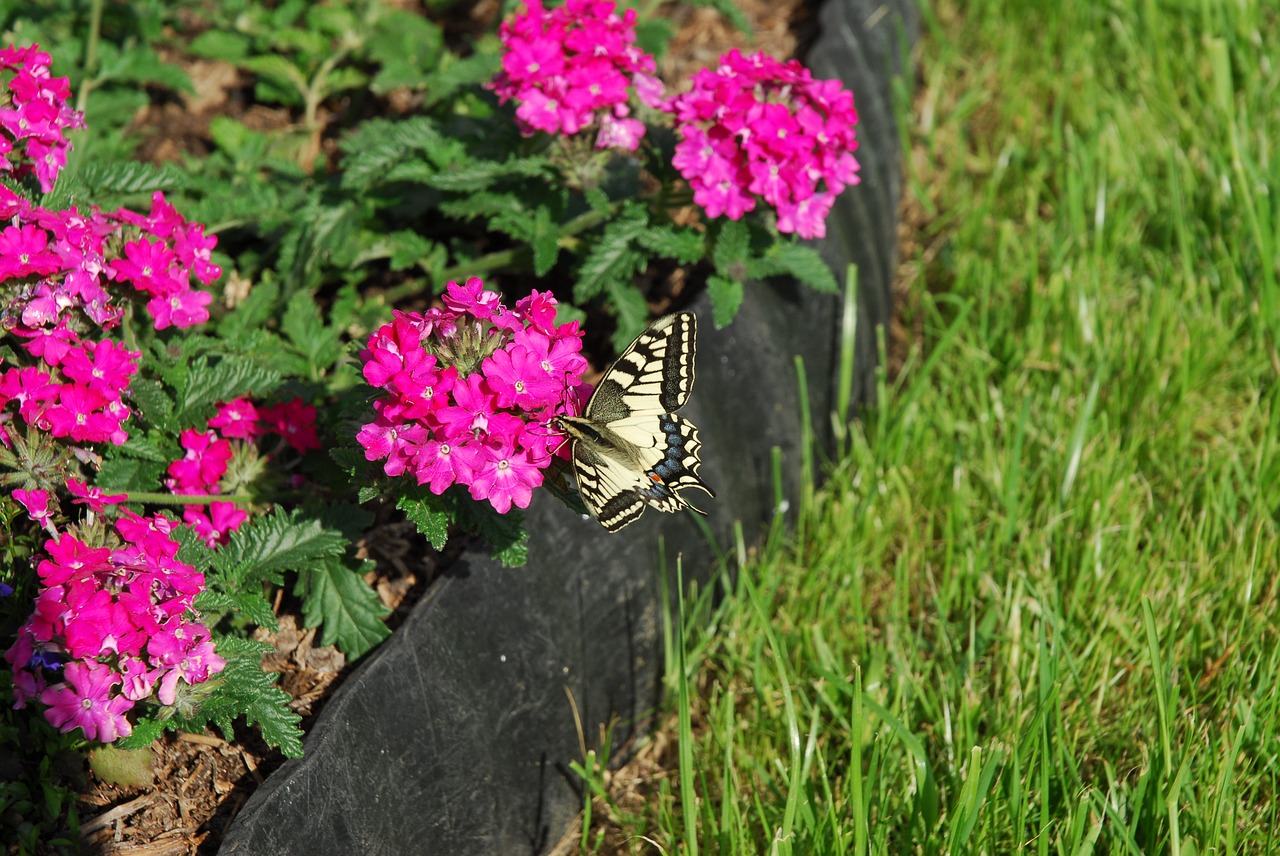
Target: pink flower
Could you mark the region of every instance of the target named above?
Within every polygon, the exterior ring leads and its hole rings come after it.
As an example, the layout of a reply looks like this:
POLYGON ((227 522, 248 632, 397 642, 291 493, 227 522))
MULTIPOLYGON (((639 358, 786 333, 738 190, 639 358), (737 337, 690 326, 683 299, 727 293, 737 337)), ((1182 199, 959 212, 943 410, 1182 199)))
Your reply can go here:
POLYGON ((64 733, 81 727, 86 738, 103 742, 110 742, 130 734, 133 729, 124 715, 135 703, 122 695, 112 696, 112 690, 121 683, 121 676, 105 664, 73 662, 67 663, 64 672, 66 680, 44 690, 40 696, 41 702, 48 706, 45 717, 64 733))
POLYGON ((186 451, 183 458, 170 464, 167 471, 171 481, 171 488, 177 492, 200 494, 215 492, 219 481, 225 473, 233 452, 229 441, 219 438, 215 432, 187 429, 180 434, 180 443, 186 451))
POLYGON ((692 90, 669 101, 681 138, 672 163, 691 185, 695 200, 710 217, 726 216, 735 220, 754 209, 759 197, 776 210, 778 231, 808 238, 825 234, 824 221, 836 194, 857 180, 855 124, 857 119, 852 96, 837 80, 817 81, 796 61, 780 62, 761 53, 746 58, 736 49, 722 57, 717 69, 704 69, 695 74, 692 90))
POLYGON ((147 310, 153 316, 155 329, 160 330, 173 326, 182 329, 204 323, 210 318, 207 308, 212 299, 212 293, 193 290, 180 290, 169 295, 157 295, 147 302, 147 310))
POLYGON ((280 434, 292 448, 301 453, 322 448, 316 425, 316 407, 307 404, 299 397, 274 406, 261 408, 259 412, 260 420, 270 432, 280 434))
POLYGON ((31 517, 42 527, 48 527, 53 509, 48 491, 40 489, 29 490, 21 489, 14 489, 13 494, 14 498, 23 506, 31 517))
POLYGON ((626 119, 632 82, 642 102, 651 106, 662 103, 660 83, 651 76, 656 67, 653 57, 635 47, 636 12, 628 8, 620 19, 611 0, 570 0, 548 12, 538 0, 528 0, 525 10, 502 24, 499 34, 505 49, 501 71, 491 85, 501 102, 517 100, 516 119, 526 136, 539 130, 554 134, 572 135, 589 126, 598 124, 597 147, 619 147, 634 151, 645 131, 642 122, 626 119))
POLYGON ((119 397, 120 393, 127 388, 136 371, 141 352, 132 351, 107 339, 102 339, 79 347, 71 348, 62 361, 63 372, 69 378, 111 398, 119 397))
POLYGON ((237 507, 234 503, 216 501, 211 503, 207 515, 199 506, 188 506, 184 508, 183 519, 210 548, 227 543, 231 534, 249 518, 247 512, 237 507))
POLYGON ((563 384, 542 367, 537 353, 520 344, 514 344, 510 347, 497 351, 483 363, 484 375, 493 391, 496 405, 500 408, 516 407, 528 411, 533 411, 554 402, 563 395, 563 384))
POLYGON ((512 504, 525 509, 531 500, 532 489, 542 484, 542 472, 531 460, 526 450, 519 449, 509 440, 499 444, 485 444, 480 447, 484 451, 469 484, 471 497, 478 500, 487 499, 498 512, 506 514, 512 504))
POLYGON ((127 493, 108 494, 102 489, 95 486, 89 486, 75 479, 67 479, 66 486, 74 498, 73 503, 86 505, 93 512, 100 513, 109 505, 113 505, 126 501, 128 497, 127 493))
POLYGON ((237 398, 232 401, 219 404, 217 415, 208 421, 209 428, 216 429, 224 438, 252 440, 262 432, 258 424, 259 416, 256 406, 248 398, 237 398))
POLYGON ((384 391, 372 406, 378 418, 362 427, 357 436, 369 461, 382 461, 387 476, 409 475, 438 495, 456 483, 468 486, 474 499, 487 500, 500 511, 527 505, 532 489, 542 482, 541 469, 550 464, 549 435, 525 429, 528 424, 544 424, 571 403, 587 361, 581 356, 581 334, 576 323, 555 326, 556 302, 550 294, 533 293, 508 310, 496 293, 485 291, 477 278, 460 287, 452 282, 446 292, 447 313, 401 314, 371 336, 362 354, 366 379, 384 391))
POLYGON ((0 234, 0 281, 14 277, 45 276, 60 270, 61 262, 57 254, 48 249, 48 232, 36 225, 31 224, 19 226, 9 225, 0 234))

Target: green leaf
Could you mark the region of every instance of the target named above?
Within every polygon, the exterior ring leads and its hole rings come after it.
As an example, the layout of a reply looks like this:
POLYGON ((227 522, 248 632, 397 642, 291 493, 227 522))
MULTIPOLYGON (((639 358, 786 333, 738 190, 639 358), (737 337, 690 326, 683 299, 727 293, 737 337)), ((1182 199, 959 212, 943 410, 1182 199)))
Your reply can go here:
POLYGON ((208 418, 207 412, 216 402, 228 401, 248 393, 263 394, 276 388, 282 379, 279 373, 248 359, 223 358, 211 365, 207 358, 201 357, 194 363, 189 383, 181 391, 175 418, 178 423, 184 425, 193 425, 201 418, 208 418))
POLYGON ((462 87, 482 84, 490 81, 500 68, 500 58, 496 51, 488 50, 478 50, 470 56, 460 59, 452 53, 445 53, 437 71, 428 76, 425 90, 423 107, 429 108, 446 100, 462 87))
POLYGON ((96 82, 100 85, 108 81, 156 85, 175 91, 194 93, 195 89, 186 73, 179 67, 165 62, 147 45, 135 44, 124 50, 111 50, 104 41, 101 53, 101 60, 96 82))
POLYGON ((691 264, 702 260, 706 254, 706 245, 704 235, 692 229, 666 225, 652 227, 642 232, 638 237, 637 242, 646 249, 661 257, 674 259, 681 264, 691 264))
POLYGON ((549 211, 544 207, 539 207, 535 212, 532 227, 533 234, 529 242, 533 248, 535 276, 544 277, 554 266, 560 254, 560 232, 558 226, 552 219, 549 211))
POLYGON ((210 29, 200 34, 187 45, 187 50, 194 55, 211 59, 218 59, 234 63, 247 56, 252 48, 252 41, 247 35, 224 29, 210 29))
POLYGON ((291 698, 275 685, 276 675, 263 672, 261 662, 263 654, 271 650, 269 645, 231 636, 223 636, 216 641, 217 652, 227 661, 227 667, 215 678, 220 682, 201 706, 201 716, 217 723, 228 740, 234 740, 234 720, 242 715, 250 725, 257 725, 265 741, 270 745, 279 747, 286 757, 300 757, 302 753, 302 733, 299 727, 301 717, 289 708, 291 698))
POLYGON ((464 528, 477 533, 491 547, 495 559, 505 566, 514 567, 523 565, 527 559, 527 544, 528 534, 523 525, 524 517, 522 512, 514 508, 504 515, 500 514, 487 502, 475 502, 464 492, 454 491, 446 494, 453 502, 457 522, 464 528))
POLYGON ((370 41, 370 57, 382 67, 370 85, 374 92, 383 93, 395 87, 420 87, 426 84, 429 74, 440 62, 444 41, 442 28, 427 18, 396 9, 384 15, 375 23, 373 36, 370 41))
POLYGON ((734 27, 746 36, 749 42, 754 43, 754 32, 750 21, 734 0, 692 0, 693 6, 711 7, 727 18, 734 27))
POLYGON ((639 205, 628 205, 623 208, 616 218, 606 226, 599 239, 593 245, 578 271, 578 280, 574 286, 574 301, 583 304, 602 292, 609 283, 624 281, 628 283, 637 271, 643 268, 648 259, 631 244, 647 227, 647 214, 639 205))
POLYGON ((728 279, 724 277, 714 275, 708 278, 708 293, 712 303, 714 324, 717 329, 723 329, 732 321, 741 305, 744 295, 744 287, 741 281, 728 279))
POLYGON ((413 486, 404 490, 397 500, 396 507, 405 512, 407 518, 414 523, 419 533, 425 537, 434 549, 439 550, 443 549, 448 539, 448 530, 452 517, 447 504, 442 498, 419 486, 413 486))
POLYGON ((162 734, 165 728, 165 722, 145 717, 140 717, 133 725, 131 734, 127 737, 117 740, 113 745, 124 750, 131 750, 140 749, 148 746, 162 734))
MULTIPOLYGON (((335 644, 352 659, 358 658, 391 634, 382 619, 390 610, 379 601, 377 595, 359 573, 334 556, 300 573, 296 593, 303 597, 303 613, 307 628, 323 627, 322 644, 335 644)), ((364 562, 363 566, 372 567, 372 562, 364 562)))
POLYGON ((176 434, 177 425, 174 420, 174 403, 159 382, 147 378, 137 378, 131 383, 132 401, 147 422, 159 428, 176 434))
POLYGON ((281 322, 281 330, 291 342, 309 361, 313 377, 332 366, 342 356, 344 347, 341 337, 323 323, 313 295, 305 291, 299 291, 290 299, 281 322))
POLYGON ((273 630, 278 629, 278 623, 270 602, 263 596, 261 585, 254 585, 253 590, 233 592, 216 591, 208 587, 196 597, 195 605, 204 615, 218 617, 229 614, 258 626, 273 630))
POLYGON ((472 192, 485 189, 497 179, 509 177, 527 177, 550 176, 552 172, 549 162, 543 157, 526 157, 524 158, 511 158, 502 162, 495 161, 477 160, 438 174, 432 177, 429 183, 438 189, 459 192, 472 192))
POLYGON ((302 517, 301 510, 295 509, 287 514, 277 507, 272 513, 255 518, 232 533, 229 542, 214 555, 214 565, 237 579, 251 579, 267 572, 292 570, 305 568, 323 558, 342 554, 349 541, 339 532, 325 527, 318 521, 302 517))
POLYGON ((650 318, 649 308, 643 294, 629 282, 611 282, 607 291, 618 322, 612 338, 612 342, 616 351, 620 354, 642 330, 648 325, 650 318))
POLYGON ((739 221, 724 221, 716 236, 712 254, 713 263, 719 274, 735 279, 744 278, 750 252, 750 231, 746 223, 739 221))
POLYGON ((113 492, 123 491, 129 492, 154 490, 166 472, 167 464, 160 462, 145 461, 119 456, 104 459, 95 481, 95 485, 113 492))
POLYGON ((655 59, 661 59, 670 44, 674 34, 674 28, 671 22, 663 18, 657 17, 649 17, 637 24, 636 29, 636 44, 645 52, 653 55, 655 59))
MULTIPOLYGON (((776 263, 797 279, 817 291, 825 293, 837 293, 840 289, 830 268, 817 250, 810 246, 792 241, 779 241, 765 254, 765 259, 776 263)), ((757 276, 754 272, 749 264, 750 275, 757 276)))

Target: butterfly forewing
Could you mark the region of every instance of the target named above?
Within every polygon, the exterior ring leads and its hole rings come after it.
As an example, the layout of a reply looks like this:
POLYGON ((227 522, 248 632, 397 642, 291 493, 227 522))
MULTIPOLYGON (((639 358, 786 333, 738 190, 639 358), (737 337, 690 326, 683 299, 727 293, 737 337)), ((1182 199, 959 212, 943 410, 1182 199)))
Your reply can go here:
POLYGON ((666 512, 692 506, 677 492, 692 486, 715 496, 698 475, 700 442, 695 426, 674 413, 687 401, 693 385, 697 319, 690 313, 679 313, 660 320, 639 336, 607 371, 588 402, 582 417, 561 417, 559 425, 573 440, 572 456, 575 476, 586 506, 605 528, 613 532, 640 517, 646 503, 666 512))

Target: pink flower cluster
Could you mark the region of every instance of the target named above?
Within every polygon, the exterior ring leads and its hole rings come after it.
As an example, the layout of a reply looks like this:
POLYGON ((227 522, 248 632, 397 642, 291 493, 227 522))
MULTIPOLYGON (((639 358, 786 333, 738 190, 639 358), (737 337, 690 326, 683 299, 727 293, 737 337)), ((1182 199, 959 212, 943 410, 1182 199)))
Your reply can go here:
POLYGON ((96 210, 86 217, 75 209, 55 212, 33 204, 0 185, 0 220, 11 223, 0 230, 0 285, 8 293, 0 317, 2 329, 18 338, 32 362, 8 367, 0 377, 0 410, 16 402, 18 415, 28 424, 73 441, 124 443, 128 436, 121 426, 131 413, 123 397, 136 370, 139 354, 101 335, 119 325, 125 311, 107 286, 127 284, 151 297, 146 305, 156 328, 189 326, 207 321, 210 293, 190 289, 190 275, 209 283, 222 273, 209 257, 216 238, 204 238, 202 225, 189 223, 157 192, 148 217, 124 210, 109 215, 96 210), (115 256, 114 246, 122 247, 123 257, 115 256), (125 232, 141 232, 131 240, 125 232))
MULTIPOLYGON (((178 438, 186 454, 169 465, 166 484, 173 493, 184 495, 217 495, 227 486, 223 482, 236 449, 273 435, 279 437, 281 443, 301 453, 322 448, 316 426, 316 409, 299 398, 276 405, 259 407, 246 397, 219 404, 217 414, 209 420, 207 430, 187 429, 178 438)), ((184 508, 183 519, 210 548, 226 543, 228 536, 246 521, 248 514, 232 502, 213 501, 207 507, 191 505, 184 508)))
POLYGON ((0 93, 0 173, 9 173, 18 178, 34 173, 43 193, 51 191, 59 173, 65 165, 70 145, 63 132, 84 127, 84 115, 66 105, 71 92, 68 78, 50 76, 51 57, 36 45, 17 47, 11 45, 0 50, 0 73, 14 73, 0 93), (9 156, 17 151, 17 156, 11 160, 9 156))
MULTIPOLYGON (((3 655, 13 669, 15 706, 20 709, 36 699, 46 706, 45 717, 64 732, 80 727, 89 740, 109 742, 132 733, 126 712, 153 695, 165 706, 175 703, 179 680, 191 685, 202 683, 224 668, 225 662, 216 652, 208 630, 199 620, 192 603, 205 584, 202 573, 175 558, 180 545, 169 535, 176 523, 164 516, 144 517, 124 511, 114 524, 118 538, 112 546, 93 546, 66 532, 45 542, 46 557, 36 567, 42 587, 35 601, 35 611, 19 631, 17 640, 3 655), (49 676, 61 669, 63 680, 49 684, 49 676)), ((100 510, 110 498, 98 496, 89 503, 100 510)))
POLYGON ((761 53, 746 58, 736 49, 722 57, 717 69, 702 69, 694 75, 692 90, 671 100, 681 138, 672 162, 693 188, 695 201, 711 218, 724 214, 735 221, 754 208, 758 197, 776 209, 778 231, 812 238, 825 236, 825 219, 836 197, 846 186, 858 183, 855 129, 857 118, 852 95, 838 80, 816 80, 796 59, 784 63, 761 53))
POLYGON ((633 83, 641 102, 661 110, 663 86, 653 75, 656 69, 654 58, 634 45, 636 12, 629 8, 620 19, 611 0, 571 0, 548 12, 539 0, 527 0, 525 11, 500 25, 500 37, 505 48, 501 71, 492 86, 502 103, 513 99, 520 103, 515 114, 526 137, 538 129, 553 134, 574 135, 587 126, 597 126, 596 148, 636 149, 645 132, 644 123, 630 117, 629 92, 633 83))
POLYGON ((556 303, 552 295, 534 292, 507 310, 497 293, 485 291, 481 279, 471 278, 464 287, 450 281, 443 299, 445 309, 431 309, 426 314, 396 313, 395 319, 374 333, 361 355, 366 381, 387 393, 374 402, 375 421, 363 426, 357 436, 370 461, 385 460, 384 471, 391 477, 408 472, 438 495, 455 483, 468 486, 472 499, 489 501, 500 514, 514 505, 527 508, 534 488, 542 484, 543 470, 564 444, 547 427, 553 418, 581 399, 581 376, 587 367, 577 322, 555 325, 556 303))

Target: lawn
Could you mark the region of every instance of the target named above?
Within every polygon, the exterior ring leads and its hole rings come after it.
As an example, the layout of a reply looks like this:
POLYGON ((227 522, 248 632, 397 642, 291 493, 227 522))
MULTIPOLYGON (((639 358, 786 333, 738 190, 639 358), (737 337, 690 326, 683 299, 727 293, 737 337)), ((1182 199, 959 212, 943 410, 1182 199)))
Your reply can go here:
POLYGON ((846 445, 792 532, 749 554, 719 606, 686 600, 663 727, 622 771, 588 775, 597 797, 584 815, 581 851, 695 853, 1269 853, 1277 848, 1277 511, 1280 507, 1280 426, 1276 421, 1280 293, 1277 277, 1280 76, 1272 65, 1280 12, 1264 3, 1008 3, 929 3, 900 109, 906 196, 898 331, 883 346, 901 358, 882 378, 876 403, 857 411, 846 445))

